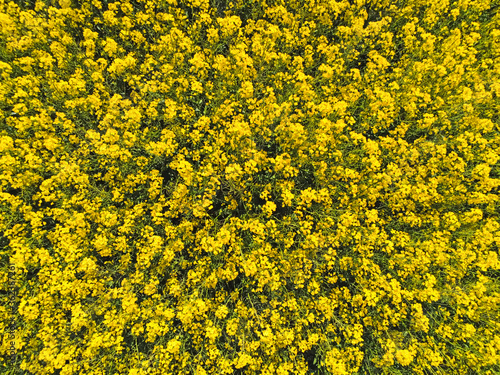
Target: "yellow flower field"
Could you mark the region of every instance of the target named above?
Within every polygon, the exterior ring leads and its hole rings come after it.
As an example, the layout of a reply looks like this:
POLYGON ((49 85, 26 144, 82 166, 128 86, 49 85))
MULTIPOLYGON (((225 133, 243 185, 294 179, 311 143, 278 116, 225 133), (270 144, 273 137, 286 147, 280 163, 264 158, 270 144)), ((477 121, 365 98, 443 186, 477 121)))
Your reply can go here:
POLYGON ((0 301, 0 374, 63 375, 203 375, 208 374, 261 375, 500 375, 500 0, 491 0, 81 0, 0 0, 0 301))

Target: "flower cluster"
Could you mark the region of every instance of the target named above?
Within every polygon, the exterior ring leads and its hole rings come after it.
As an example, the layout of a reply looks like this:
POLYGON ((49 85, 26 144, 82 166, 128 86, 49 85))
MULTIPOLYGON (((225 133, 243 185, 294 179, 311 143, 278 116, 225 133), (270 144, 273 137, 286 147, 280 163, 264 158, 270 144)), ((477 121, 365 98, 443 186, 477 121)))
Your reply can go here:
POLYGON ((500 359, 499 205, 500 167, 499 99, 500 95, 500 29, 497 0, 358 1, 340 0, 216 0, 62 0, 0 1, 0 245, 2 282, 0 328, 7 332, 13 319, 17 321, 14 340, 17 356, 11 360, 11 338, 5 334, 0 345, 0 367, 41 375, 266 374, 270 375, 343 374, 499 374, 500 359), (7 291, 16 289, 15 310, 7 291), (12 265, 16 271, 14 286, 8 277, 12 265))

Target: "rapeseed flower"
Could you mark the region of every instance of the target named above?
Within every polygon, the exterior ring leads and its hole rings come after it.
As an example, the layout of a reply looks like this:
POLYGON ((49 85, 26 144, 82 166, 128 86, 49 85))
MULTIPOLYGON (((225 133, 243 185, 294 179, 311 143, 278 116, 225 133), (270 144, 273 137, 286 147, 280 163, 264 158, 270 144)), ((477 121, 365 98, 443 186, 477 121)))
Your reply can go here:
MULTIPOLYGON (((0 239, 3 255, 16 270, 20 315, 27 323, 15 333, 15 349, 27 352, 18 367, 29 373, 102 374, 111 371, 134 374, 233 373, 236 369, 255 374, 304 374, 316 371, 341 374, 380 372, 422 373, 452 368, 461 373, 493 374, 498 363, 497 282, 492 275, 500 267, 496 247, 500 225, 496 217, 499 151, 495 111, 500 90, 495 62, 500 47, 493 2, 429 2, 422 5, 333 1, 296 1, 277 3, 235 1, 216 5, 206 0, 169 0, 159 5, 147 0, 55 2, 37 1, 31 8, 27 2, 0 2, 0 77, 0 117, 4 124, 0 132, 0 239), (421 336, 433 332, 432 339, 419 340, 407 328, 421 336)), ((1 310, 6 322, 12 320, 10 309, 1 310)), ((10 281, 6 267, 1 279, 10 281)))

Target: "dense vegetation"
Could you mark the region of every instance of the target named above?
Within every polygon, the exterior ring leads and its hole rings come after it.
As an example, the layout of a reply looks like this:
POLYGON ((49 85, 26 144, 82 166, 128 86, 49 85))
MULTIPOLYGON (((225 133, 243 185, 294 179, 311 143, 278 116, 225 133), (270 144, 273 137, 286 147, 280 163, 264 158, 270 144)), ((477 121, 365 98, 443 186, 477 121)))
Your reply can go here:
POLYGON ((288 0, 164 0, 160 1, 0 0, 0 283, 1 374, 169 375, 192 374, 300 375, 311 374, 492 375, 500 373, 500 222, 499 218, 500 152, 500 9, 498 0, 288 0), (16 337, 11 357, 11 332, 16 337))

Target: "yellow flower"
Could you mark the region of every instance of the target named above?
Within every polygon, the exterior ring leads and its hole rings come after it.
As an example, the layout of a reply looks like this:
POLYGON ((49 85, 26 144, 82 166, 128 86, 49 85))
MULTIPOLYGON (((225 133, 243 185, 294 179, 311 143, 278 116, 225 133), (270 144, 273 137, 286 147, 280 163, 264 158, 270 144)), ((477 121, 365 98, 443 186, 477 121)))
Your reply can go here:
POLYGON ((428 350, 425 350, 425 358, 427 358, 429 362, 432 366, 439 366, 443 361, 443 359, 441 355, 437 352, 430 349, 426 349, 428 350))
POLYGON ((452 212, 447 212, 443 217, 444 222, 447 227, 450 231, 454 231, 459 228, 461 224, 457 216, 457 215, 452 212))
POLYGON ((284 153, 279 155, 275 158, 275 163, 274 168, 276 172, 282 171, 284 169, 291 166, 291 158, 289 154, 288 153, 284 153))
POLYGON ((219 337, 220 333, 220 329, 216 327, 214 327, 211 323, 206 329, 206 336, 212 344, 216 342, 214 341, 219 337))
POLYGON ((181 346, 181 342, 179 340, 175 339, 171 339, 168 343, 166 348, 169 353, 174 354, 178 353, 181 346))
POLYGON ((231 66, 231 65, 228 59, 222 55, 217 54, 215 57, 213 65, 212 64, 213 68, 221 72, 222 73, 224 73, 230 70, 231 66))
POLYGON ((198 364, 196 370, 196 375, 206 375, 207 373, 204 369, 203 367, 198 364))
POLYGON ((88 314, 84 312, 80 303, 77 304, 72 306, 71 310, 72 310, 71 324, 73 332, 74 331, 78 331, 81 327, 85 325, 88 314))
POLYGON ((226 305, 220 305, 217 309, 217 310, 215 314, 218 317, 216 318, 222 319, 226 317, 229 311, 226 305))
POLYGON ((246 276, 252 276, 256 274, 258 270, 257 266, 255 261, 253 261, 250 259, 247 260, 242 263, 244 270, 246 276))
POLYGON ((56 150, 59 145, 59 141, 58 139, 53 137, 49 137, 44 140, 44 145, 48 150, 52 151, 56 150))
POLYGON ((254 88, 252 82, 248 81, 244 81, 242 84, 240 90, 239 88, 239 92, 242 98, 250 98, 253 96, 254 92, 254 88))
POLYGON ((191 85, 191 89, 196 93, 203 93, 203 85, 198 81, 194 80, 191 85))
POLYGON ((86 257, 81 262, 77 270, 81 272, 83 271, 83 272, 91 274, 97 271, 98 267, 96 263, 90 258, 86 257))
POLYGON ((189 0, 189 4, 193 7, 197 8, 201 8, 201 10, 207 11, 209 8, 209 1, 207 0, 189 0))
POLYGON ((327 368, 330 373, 337 375, 347 375, 348 373, 346 369, 346 365, 342 359, 342 354, 338 349, 334 348, 326 353, 326 358, 325 363, 327 368))
POLYGON ((245 162, 245 173, 249 174, 250 175, 256 172, 258 172, 257 162, 255 160, 251 159, 245 162))
POLYGON ((203 71, 209 68, 209 64, 205 61, 205 55, 201 52, 197 52, 192 59, 189 60, 189 63, 192 64, 192 69, 191 67, 190 71, 197 71, 201 70, 203 71))
POLYGON ((221 18, 217 18, 217 22, 219 23, 221 32, 224 38, 230 35, 239 29, 240 29, 242 23, 241 19, 237 16, 229 16, 231 17, 221 18))
POLYGON ((282 197, 284 205, 289 207, 292 205, 292 201, 294 198, 294 194, 292 193, 287 189, 285 189, 282 193, 282 197))
POLYGON ((130 53, 125 59, 117 58, 115 58, 111 65, 108 68, 108 72, 114 77, 122 75, 124 72, 134 67, 136 63, 136 59, 133 57, 134 53, 130 53))
POLYGON ((481 180, 489 177, 489 175, 491 171, 491 169, 489 165, 485 163, 476 166, 471 173, 473 178, 481 180))
POLYGON ((238 328, 239 322, 239 318, 236 318, 229 320, 226 325, 226 331, 228 335, 233 336, 236 334, 238 328))
POLYGON ((66 9, 71 7, 71 0, 59 0, 59 5, 60 5, 62 9, 66 9))
POLYGON ((235 364, 235 368, 239 369, 244 367, 248 364, 252 362, 252 357, 249 355, 245 353, 241 353, 243 354, 240 354, 236 363, 235 364))
POLYGON ((154 342, 154 341, 158 335, 161 328, 160 327, 157 320, 153 320, 146 325, 147 331, 147 335, 146 342, 154 342))
POLYGON ((228 165, 225 169, 226 177, 227 175, 228 180, 232 180, 234 181, 239 180, 243 173, 243 169, 242 168, 239 164, 233 164, 235 163, 228 165))
POLYGON ((14 150, 14 143, 12 138, 8 136, 1 136, 0 139, 0 152, 8 151, 10 150, 14 150))
POLYGON ((109 128, 106 133, 102 138, 103 141, 110 144, 116 143, 120 138, 119 134, 116 129, 110 128, 109 128))
POLYGON ((214 44, 218 42, 219 40, 219 33, 218 29, 213 28, 209 28, 207 31, 207 36, 209 43, 214 44))
POLYGON ((413 356, 410 351, 406 350, 398 350, 395 355, 397 360, 400 364, 404 366, 408 366, 413 360, 413 356))
POLYGON ((472 95, 473 93, 471 89, 467 87, 464 87, 463 90, 462 97, 465 102, 467 102, 471 100, 472 99, 472 95))
POLYGON ((145 286, 144 292, 147 295, 153 295, 157 290, 157 282, 153 281, 149 283, 145 286))
POLYGON ((107 235, 97 235, 93 243, 98 252, 103 256, 110 256, 111 254, 111 249, 108 245, 108 240, 106 236, 107 235))
POLYGON ((146 374, 143 369, 132 368, 131 370, 130 368, 128 375, 144 375, 146 374))
POLYGON ((318 294, 320 290, 320 286, 318 282, 316 280, 312 280, 308 285, 308 290, 312 295, 316 295, 318 294))

